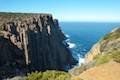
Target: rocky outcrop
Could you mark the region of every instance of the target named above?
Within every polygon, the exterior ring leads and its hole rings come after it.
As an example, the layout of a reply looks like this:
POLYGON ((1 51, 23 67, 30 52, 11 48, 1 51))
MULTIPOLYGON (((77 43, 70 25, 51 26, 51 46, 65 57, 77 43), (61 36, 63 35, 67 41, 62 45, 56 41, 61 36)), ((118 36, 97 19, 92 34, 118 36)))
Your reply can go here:
MULTIPOLYGON (((4 45, 0 50, 1 51, 0 56, 4 56, 3 59, 0 59, 0 65, 4 66, 2 62, 6 61, 6 64, 11 64, 16 61, 18 67, 20 65, 26 65, 24 66, 27 67, 31 70, 44 70, 51 69, 64 70, 65 68, 65 66, 71 66, 77 63, 77 62, 72 56, 70 51, 64 43, 63 43, 66 38, 62 32, 59 26, 58 20, 53 20, 52 15, 50 14, 29 14, 11 13, 1 13, 0 15, 0 19, 4 18, 2 19, 4 20, 0 22, 1 28, 0 35, 2 36, 1 38, 4 43, 4 45), (20 62, 19 65, 18 63, 19 62, 20 62), (17 63, 16 60, 18 61, 17 63), (9 43, 11 44, 8 44, 9 43), (14 46, 16 47, 13 47, 14 46), (8 48, 5 48, 6 47, 8 48), (7 58, 8 57, 10 58, 7 58)), ((3 44, 0 40, 0 48, 3 44)))
POLYGON ((92 48, 85 56, 85 63, 88 63, 92 61, 96 55, 97 55, 101 54, 100 49, 100 44, 98 43, 96 44, 92 47, 92 48))

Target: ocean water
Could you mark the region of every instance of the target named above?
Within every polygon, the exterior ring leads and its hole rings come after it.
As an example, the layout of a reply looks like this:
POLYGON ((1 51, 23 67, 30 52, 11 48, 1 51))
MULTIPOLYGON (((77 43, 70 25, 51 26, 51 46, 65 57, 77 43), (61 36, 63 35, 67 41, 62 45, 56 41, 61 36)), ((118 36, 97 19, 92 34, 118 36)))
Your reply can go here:
POLYGON ((113 29, 119 26, 120 24, 120 23, 105 23, 99 22, 101 23, 93 22, 60 22, 60 26, 62 30, 68 39, 66 41, 68 44, 74 58, 75 58, 79 61, 78 65, 80 65, 83 61, 84 63, 84 57, 86 53, 90 50, 92 46, 100 40, 104 35, 108 33, 113 29))

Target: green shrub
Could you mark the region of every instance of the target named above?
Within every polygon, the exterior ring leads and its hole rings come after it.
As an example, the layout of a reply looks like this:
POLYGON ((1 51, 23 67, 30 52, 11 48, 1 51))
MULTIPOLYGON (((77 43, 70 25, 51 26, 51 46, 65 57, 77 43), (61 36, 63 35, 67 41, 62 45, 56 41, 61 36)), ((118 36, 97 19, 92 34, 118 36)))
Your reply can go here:
POLYGON ((28 74, 27 78, 26 76, 26 80, 67 80, 68 79, 69 80, 70 78, 70 74, 69 74, 65 72, 59 71, 46 71, 44 72, 33 72, 30 74, 28 74))
POLYGON ((102 40, 112 40, 116 39, 120 37, 120 28, 118 28, 115 32, 111 32, 111 33, 105 35, 102 40))
POLYGON ((120 63, 120 51, 117 51, 115 52, 112 53, 113 60, 120 63))
POLYGON ((112 58, 110 54, 106 54, 102 55, 96 56, 98 57, 94 59, 96 59, 96 65, 104 64, 105 63, 109 62, 112 58))
POLYGON ((119 51, 116 49, 115 49, 110 53, 96 56, 94 59, 96 60, 96 65, 98 65, 106 63, 110 61, 111 60, 113 60, 120 63, 120 51, 119 51))

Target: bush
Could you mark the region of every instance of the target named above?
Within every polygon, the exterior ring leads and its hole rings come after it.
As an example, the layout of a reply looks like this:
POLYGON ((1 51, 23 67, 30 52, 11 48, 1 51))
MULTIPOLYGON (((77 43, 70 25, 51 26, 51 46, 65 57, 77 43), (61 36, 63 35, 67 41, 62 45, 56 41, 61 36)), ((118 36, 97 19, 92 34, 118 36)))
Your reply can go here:
POLYGON ((116 49, 114 49, 111 53, 100 55, 99 55, 94 58, 96 61, 96 65, 98 65, 106 63, 110 61, 111 60, 113 60, 120 63, 120 51, 116 49))
POLYGON ((38 71, 34 72, 30 73, 32 74, 28 74, 28 77, 27 75, 26 80, 70 80, 70 74, 67 73, 62 71, 52 71, 40 72, 36 72, 38 71))
POLYGON ((102 40, 112 40, 116 39, 120 37, 120 28, 119 28, 114 32, 112 32, 108 34, 105 35, 107 36, 104 36, 102 40))
POLYGON ((113 60, 120 63, 120 51, 117 51, 115 52, 112 53, 113 60))
POLYGON ((112 58, 110 54, 106 54, 102 55, 96 56, 98 57, 94 59, 96 59, 96 65, 104 64, 105 63, 109 62, 112 58))

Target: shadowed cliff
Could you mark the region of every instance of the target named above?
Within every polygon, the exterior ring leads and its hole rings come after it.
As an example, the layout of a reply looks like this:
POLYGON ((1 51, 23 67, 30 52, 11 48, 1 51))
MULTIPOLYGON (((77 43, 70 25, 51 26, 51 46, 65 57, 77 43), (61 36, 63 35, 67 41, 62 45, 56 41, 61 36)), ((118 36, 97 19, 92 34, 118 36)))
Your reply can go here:
POLYGON ((0 56, 4 56, 0 59, 0 67, 2 70, 2 65, 3 67, 7 65, 7 66, 11 67, 11 65, 9 64, 15 63, 17 63, 13 65, 17 67, 14 69, 18 69, 19 70, 24 68, 28 70, 28 71, 41 70, 46 70, 50 69, 59 70, 65 70, 65 69, 67 66, 72 67, 73 64, 74 66, 77 62, 72 56, 70 51, 64 41, 66 38, 61 30, 59 26, 58 20, 54 19, 53 19, 51 14, 39 14, 15 13, 0 13, 0 30, 1 28, 0 35, 0 56), (3 65, 4 62, 7 64, 3 65), (17 61, 18 59, 19 63, 17 61), (21 62, 23 63, 20 63, 21 62))

